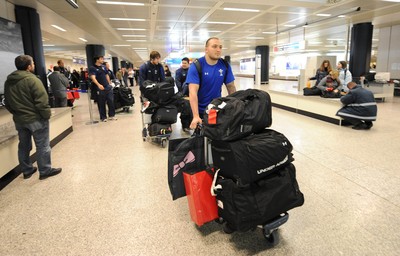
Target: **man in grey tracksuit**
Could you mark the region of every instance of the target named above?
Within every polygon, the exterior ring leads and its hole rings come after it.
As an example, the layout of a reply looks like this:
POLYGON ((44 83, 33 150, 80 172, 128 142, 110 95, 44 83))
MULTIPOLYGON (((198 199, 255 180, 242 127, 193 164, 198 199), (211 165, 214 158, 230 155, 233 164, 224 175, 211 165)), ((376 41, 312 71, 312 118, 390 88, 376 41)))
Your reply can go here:
POLYGON ((372 92, 365 89, 353 82, 350 82, 347 86, 349 90, 348 94, 344 96, 340 99, 344 106, 338 111, 336 115, 342 117, 344 120, 349 122, 354 125, 352 128, 358 130, 368 130, 373 126, 372 121, 375 121, 377 116, 377 105, 372 92))

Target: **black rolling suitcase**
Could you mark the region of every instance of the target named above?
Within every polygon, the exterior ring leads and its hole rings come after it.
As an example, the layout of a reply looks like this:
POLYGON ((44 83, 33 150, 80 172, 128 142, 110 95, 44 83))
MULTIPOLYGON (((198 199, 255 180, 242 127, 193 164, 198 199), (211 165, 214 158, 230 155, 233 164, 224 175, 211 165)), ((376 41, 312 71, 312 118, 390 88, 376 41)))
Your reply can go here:
POLYGON ((223 177, 241 181, 244 184, 250 183, 259 180, 273 172, 289 164, 293 161, 292 154, 292 145, 288 139, 283 134, 271 129, 265 129, 257 134, 253 134, 239 140, 229 142, 212 140, 211 145, 214 166, 220 170, 219 173, 223 177))
POLYGON ((293 164, 287 166, 256 182, 248 184, 243 184, 234 180, 221 177, 216 178, 214 191, 216 193, 218 205, 218 215, 225 220, 228 228, 232 231, 239 231, 244 232, 255 228, 259 225, 267 224, 272 222, 283 213, 296 207, 303 205, 304 201, 304 197, 299 188, 296 178, 296 170, 293 164))

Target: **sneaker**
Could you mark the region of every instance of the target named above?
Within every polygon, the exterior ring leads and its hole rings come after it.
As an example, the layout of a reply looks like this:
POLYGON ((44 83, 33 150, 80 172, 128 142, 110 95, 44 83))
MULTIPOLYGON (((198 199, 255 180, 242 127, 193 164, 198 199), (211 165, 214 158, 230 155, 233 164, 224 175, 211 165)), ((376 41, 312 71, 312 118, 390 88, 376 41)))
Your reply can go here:
POLYGON ((367 130, 371 128, 366 124, 364 123, 360 123, 360 124, 353 126, 352 129, 359 130, 367 130))
POLYGON ((190 132, 190 128, 183 128, 183 131, 186 132, 190 132))
POLYGON ((37 171, 37 167, 33 167, 33 169, 30 173, 26 174, 24 172, 23 177, 24 179, 28 179, 37 171))
POLYGON ((48 178, 49 177, 54 176, 58 174, 62 171, 62 168, 52 168, 49 172, 48 174, 42 174, 39 176, 39 180, 43 180, 48 178))
POLYGON ((369 129, 373 127, 373 123, 370 121, 366 121, 365 124, 367 125, 367 129, 369 129))
POLYGON ((114 117, 109 117, 108 120, 115 120, 113 121, 117 120, 117 117, 113 116, 114 117))
POLYGON ((107 119, 101 119, 101 122, 107 122, 107 119))

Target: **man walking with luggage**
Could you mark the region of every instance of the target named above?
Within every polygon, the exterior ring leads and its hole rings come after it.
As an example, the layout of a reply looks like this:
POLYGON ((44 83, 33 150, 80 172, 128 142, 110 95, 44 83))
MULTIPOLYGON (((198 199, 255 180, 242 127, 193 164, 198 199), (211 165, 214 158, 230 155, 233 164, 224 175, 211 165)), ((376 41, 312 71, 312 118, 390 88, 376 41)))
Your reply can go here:
POLYGON ((161 57, 160 53, 156 51, 152 51, 150 54, 150 60, 140 66, 139 75, 139 81, 140 89, 143 95, 144 89, 144 81, 149 80, 157 83, 165 81, 165 74, 164 69, 160 62, 161 57))
POLYGON ((69 82, 67 78, 62 73, 61 75, 59 66, 54 66, 53 68, 54 72, 51 73, 48 77, 48 78, 50 85, 51 90, 55 100, 55 107, 67 107, 67 87, 69 86, 69 82))
MULTIPOLYGON (((186 79, 189 68, 189 60, 187 57, 183 57, 181 61, 181 68, 177 69, 175 73, 175 83, 179 91, 179 92, 183 92, 185 95, 185 91, 188 89, 184 90, 185 84, 186 79)), ((187 91, 186 93, 188 93, 187 91)))
POLYGON ((35 67, 32 57, 28 55, 21 55, 15 58, 15 65, 17 69, 7 77, 5 84, 5 106, 9 112, 13 115, 13 119, 17 130, 19 139, 18 150, 18 158, 24 179, 28 179, 39 169, 39 179, 42 180, 58 174, 63 170, 60 168, 51 168, 51 150, 49 138, 49 120, 51 115, 51 111, 48 102, 48 96, 44 86, 40 80, 33 74, 35 67), (32 148, 32 136, 35 143, 36 148, 38 168, 32 166, 30 159, 30 152, 32 148))
POLYGON ((196 65, 192 64, 189 69, 186 81, 189 85, 189 96, 193 117, 190 127, 192 129, 196 128, 197 124, 202 122, 202 118, 207 105, 215 98, 221 97, 221 93, 222 85, 225 84, 229 95, 237 90, 234 83, 234 77, 230 65, 227 65, 223 59, 221 59, 222 49, 222 45, 219 38, 213 37, 207 40, 205 46, 205 56, 198 59, 202 71, 200 75, 197 70, 196 65))
POLYGON ((107 122, 106 107, 106 103, 108 107, 108 112, 109 120, 118 120, 115 116, 114 97, 110 79, 106 68, 103 64, 104 60, 103 56, 98 56, 94 58, 95 65, 89 68, 89 75, 92 81, 98 88, 99 92, 97 101, 100 117, 101 122, 107 122))

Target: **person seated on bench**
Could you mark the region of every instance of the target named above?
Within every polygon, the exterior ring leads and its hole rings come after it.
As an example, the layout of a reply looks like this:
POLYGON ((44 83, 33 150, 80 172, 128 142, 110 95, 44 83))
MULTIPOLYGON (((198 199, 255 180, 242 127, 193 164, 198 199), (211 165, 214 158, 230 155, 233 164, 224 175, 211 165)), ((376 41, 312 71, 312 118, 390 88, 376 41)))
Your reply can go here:
POLYGON ((340 92, 340 91, 342 87, 340 80, 338 79, 339 75, 339 72, 336 70, 332 70, 327 76, 323 78, 317 86, 317 87, 321 92, 326 91, 332 91, 336 93, 340 92))
POLYGON ((347 86, 349 90, 348 94, 344 96, 340 99, 344 106, 335 115, 342 117, 346 121, 353 125, 352 129, 359 130, 368 130, 373 126, 372 121, 376 121, 377 111, 377 106, 372 92, 363 88, 359 85, 353 82, 349 82, 347 86))

